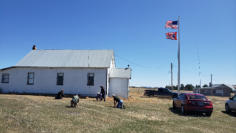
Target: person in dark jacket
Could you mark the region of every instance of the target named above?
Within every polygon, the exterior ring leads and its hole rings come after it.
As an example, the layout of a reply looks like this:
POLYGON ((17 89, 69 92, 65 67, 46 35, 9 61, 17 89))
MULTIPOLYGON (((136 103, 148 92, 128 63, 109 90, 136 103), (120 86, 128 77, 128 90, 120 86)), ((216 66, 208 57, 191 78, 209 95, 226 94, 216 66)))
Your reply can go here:
POLYGON ((104 99, 105 102, 106 100, 106 94, 105 90, 103 86, 100 86, 101 90, 101 94, 103 99, 104 99))
POLYGON ((125 108, 123 104, 123 100, 121 100, 118 96, 114 95, 111 96, 113 96, 114 104, 114 108, 119 108, 124 109, 125 108))
POLYGON ((102 96, 101 92, 98 92, 96 98, 97 102, 98 100, 102 101, 102 96))
POLYGON ((62 89, 63 90, 59 91, 55 98, 56 99, 62 99, 64 96, 64 90, 62 89))

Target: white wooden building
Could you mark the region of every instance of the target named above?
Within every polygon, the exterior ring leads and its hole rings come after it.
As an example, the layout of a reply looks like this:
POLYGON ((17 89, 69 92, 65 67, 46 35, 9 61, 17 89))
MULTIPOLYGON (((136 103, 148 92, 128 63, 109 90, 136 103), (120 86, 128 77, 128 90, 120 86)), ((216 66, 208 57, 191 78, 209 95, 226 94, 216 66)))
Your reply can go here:
POLYGON ((9 67, 0 69, 0 88, 2 92, 7 93, 25 93, 48 94, 55 94, 63 88, 65 94, 79 94, 83 96, 96 96, 99 91, 100 93, 100 86, 104 86, 105 89, 110 96, 113 94, 118 95, 125 98, 128 98, 128 92, 129 80, 131 77, 131 68, 116 69, 115 65, 114 52, 111 50, 32 50, 21 60, 14 66, 9 67))

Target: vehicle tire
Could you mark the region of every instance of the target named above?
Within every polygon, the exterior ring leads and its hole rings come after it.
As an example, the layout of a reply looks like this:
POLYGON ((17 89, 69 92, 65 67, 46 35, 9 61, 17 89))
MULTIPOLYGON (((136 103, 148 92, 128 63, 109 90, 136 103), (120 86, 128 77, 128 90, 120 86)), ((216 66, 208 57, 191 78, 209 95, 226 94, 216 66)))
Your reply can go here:
POLYGON ((212 113, 213 112, 208 112, 207 111, 206 116, 210 117, 212 113))
POLYGON ((231 113, 231 110, 228 104, 225 104, 225 110, 227 113, 231 113))
POLYGON ((184 107, 184 105, 181 105, 181 109, 180 110, 182 115, 185 115, 186 113, 184 107))
POLYGON ((176 110, 177 109, 175 103, 173 101, 173 110, 176 110))

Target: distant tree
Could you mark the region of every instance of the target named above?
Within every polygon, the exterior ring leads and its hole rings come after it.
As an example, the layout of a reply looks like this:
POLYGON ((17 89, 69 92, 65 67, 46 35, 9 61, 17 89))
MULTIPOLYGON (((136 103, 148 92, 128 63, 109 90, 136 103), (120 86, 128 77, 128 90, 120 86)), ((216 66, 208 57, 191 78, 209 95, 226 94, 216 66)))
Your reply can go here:
POLYGON ((180 89, 183 90, 184 90, 184 84, 181 84, 180 89))
POLYGON ((206 84, 204 84, 203 87, 208 87, 208 85, 206 84))
POLYGON ((174 86, 174 90, 177 90, 179 88, 176 86, 174 86))
POLYGON ((167 88, 171 90, 175 90, 176 88, 176 86, 174 86, 166 85, 165 88, 167 88))
POLYGON ((200 85, 196 85, 195 88, 201 88, 201 86, 200 85))
POLYGON ((165 88, 172 89, 171 86, 167 85, 166 84, 165 88))
POLYGON ((188 84, 185 86, 185 90, 187 90, 192 91, 194 87, 192 84, 188 84))
POLYGON ((212 83, 210 81, 209 83, 209 87, 212 87, 212 83))
POLYGON ((209 87, 212 87, 212 83, 210 81, 209 83, 209 87))
MULTIPOLYGON (((184 88, 184 84, 181 84, 180 86, 180 90, 183 90, 184 88)), ((178 85, 174 86, 174 89, 177 90, 178 90, 178 85)))

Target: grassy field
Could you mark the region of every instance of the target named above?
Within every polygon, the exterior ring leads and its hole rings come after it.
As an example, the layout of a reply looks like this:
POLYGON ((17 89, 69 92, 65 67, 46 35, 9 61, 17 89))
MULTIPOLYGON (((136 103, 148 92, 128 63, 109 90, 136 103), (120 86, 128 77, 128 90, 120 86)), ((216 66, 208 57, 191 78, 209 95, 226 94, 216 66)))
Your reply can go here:
POLYGON ((211 117, 206 117, 202 115, 191 114, 189 115, 183 116, 172 110, 172 102, 170 99, 166 99, 153 97, 143 97, 144 89, 140 88, 131 88, 130 92, 130 96, 128 100, 124 100, 126 106, 125 110, 113 108, 113 102, 111 98, 107 98, 107 102, 98 102, 93 98, 81 99, 78 108, 70 108, 69 105, 71 98, 65 98, 62 100, 56 100, 52 97, 24 95, 12 95, 0 94, 0 132, 56 132, 62 133, 67 132, 127 132, 131 133, 138 132, 158 132, 162 133, 175 132, 187 132, 196 133, 200 132, 211 133, 215 133, 219 132, 224 133, 236 133, 236 115, 224 113, 224 103, 227 98, 217 97, 208 97, 214 102, 214 111, 211 117))

